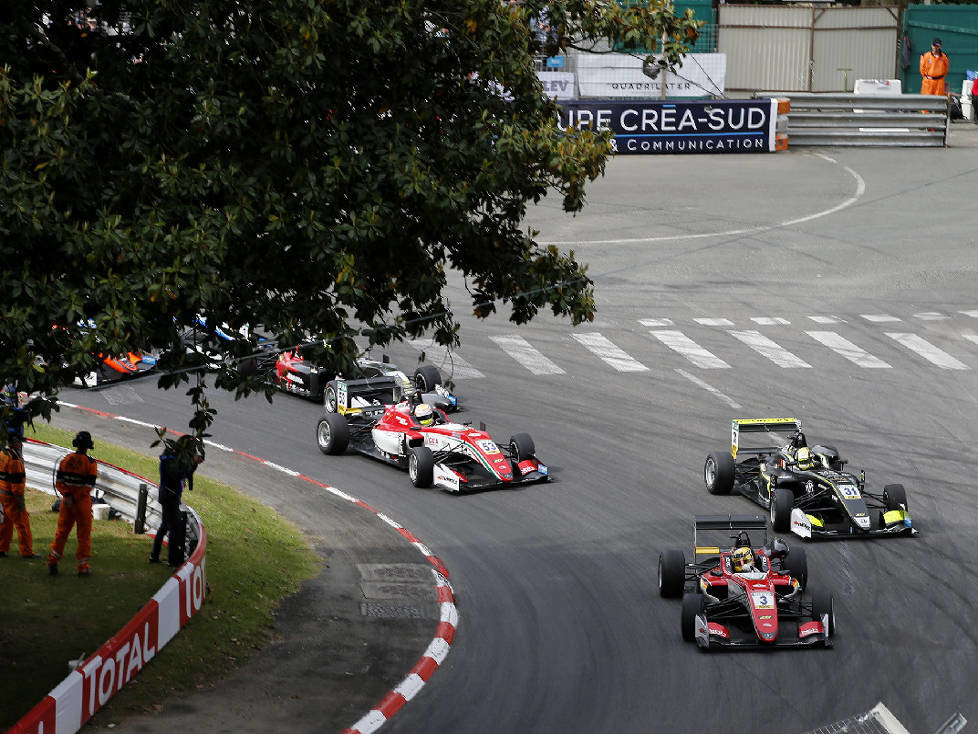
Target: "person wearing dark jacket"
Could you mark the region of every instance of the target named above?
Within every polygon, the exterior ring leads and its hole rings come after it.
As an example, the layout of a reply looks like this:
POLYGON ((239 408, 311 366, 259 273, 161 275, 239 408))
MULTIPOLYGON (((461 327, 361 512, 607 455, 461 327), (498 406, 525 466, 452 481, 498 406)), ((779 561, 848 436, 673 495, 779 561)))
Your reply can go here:
POLYGON ((174 442, 169 444, 160 458, 159 502, 161 506, 162 520, 154 538, 151 554, 149 559, 150 563, 160 563, 160 554, 164 536, 167 536, 168 552, 168 565, 178 566, 183 564, 184 536, 180 507, 183 489, 193 490, 193 475, 198 465, 203 461, 203 457, 196 449, 194 437, 185 434, 174 442))

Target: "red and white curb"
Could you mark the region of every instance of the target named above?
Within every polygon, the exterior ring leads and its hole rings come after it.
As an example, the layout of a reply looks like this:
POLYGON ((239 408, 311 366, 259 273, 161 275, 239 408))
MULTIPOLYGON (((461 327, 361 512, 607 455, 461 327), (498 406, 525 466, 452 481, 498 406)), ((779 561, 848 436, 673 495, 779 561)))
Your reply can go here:
MULTIPOLYGON (((394 520, 368 504, 337 488, 272 462, 206 439, 205 444, 212 448, 239 456, 315 485, 342 499, 371 512, 395 530, 420 552, 432 565, 440 613, 440 620, 433 639, 419 660, 403 680, 372 709, 351 727, 343 730, 342 734, 370 734, 376 731, 409 701, 416 696, 447 656, 458 626, 459 619, 448 570, 437 556, 412 533, 394 520)), ((60 405, 103 417, 150 428, 158 428, 153 424, 70 403, 60 401, 60 405)))

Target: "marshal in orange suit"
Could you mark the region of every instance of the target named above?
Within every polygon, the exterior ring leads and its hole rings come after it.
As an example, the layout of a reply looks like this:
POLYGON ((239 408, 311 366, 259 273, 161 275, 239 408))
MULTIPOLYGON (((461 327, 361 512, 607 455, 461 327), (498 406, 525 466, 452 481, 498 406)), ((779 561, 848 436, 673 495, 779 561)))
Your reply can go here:
POLYGON ((920 56, 920 73, 922 77, 921 88, 921 94, 926 94, 946 96, 946 77, 949 67, 949 59, 942 49, 942 43, 940 38, 934 38, 932 44, 931 49, 920 56))
POLYGON ((95 449, 90 432, 80 431, 73 440, 72 444, 76 450, 62 459, 56 472, 55 487, 62 497, 60 505, 57 528, 47 561, 49 575, 58 574, 58 562, 62 556, 67 539, 74 525, 76 529, 78 545, 76 554, 79 576, 88 576, 91 572, 89 562, 91 554, 92 504, 91 492, 95 487, 97 476, 97 461, 86 454, 88 450, 95 449))

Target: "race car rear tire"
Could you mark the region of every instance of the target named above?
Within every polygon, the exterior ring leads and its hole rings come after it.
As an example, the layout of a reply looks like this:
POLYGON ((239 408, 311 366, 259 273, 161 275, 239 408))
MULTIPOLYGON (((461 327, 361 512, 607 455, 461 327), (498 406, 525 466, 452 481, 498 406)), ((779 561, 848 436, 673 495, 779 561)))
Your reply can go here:
POLYGON ((834 635, 835 631, 834 600, 831 594, 823 589, 819 589, 813 594, 812 598, 813 618, 819 622, 824 614, 828 614, 828 627, 827 632, 829 636, 834 635))
POLYGON ((427 488, 432 486, 433 480, 434 457, 432 452, 428 447, 422 446, 411 447, 408 459, 408 473, 413 485, 418 488, 427 488))
POLYGON ((415 384, 421 393, 425 393, 434 392, 436 386, 442 384, 442 380, 440 372, 434 365, 422 364, 415 369, 414 378, 415 384))
POLYGON ((890 484, 883 487, 883 498, 887 510, 896 510, 901 509, 901 504, 905 510, 909 509, 907 501, 906 490, 902 484, 890 484))
POLYGON ((323 400, 324 408, 327 413, 338 413, 338 406, 335 382, 328 382, 323 392, 323 400))
POLYGON ((691 642, 695 641, 696 625, 696 617, 704 611, 706 603, 705 597, 698 593, 684 594, 682 601, 681 624, 682 637, 684 641, 691 642))
POLYGON ((535 455, 535 445, 533 440, 528 433, 519 433, 510 436, 510 447, 511 457, 514 463, 518 463, 535 455))
POLYGON ((709 493, 716 495, 727 495, 733 490, 735 476, 735 466, 733 457, 729 453, 721 452, 711 452, 707 457, 704 467, 704 482, 709 493))
POLYGON ((321 452, 328 455, 342 454, 346 449, 349 443, 349 427, 345 417, 335 413, 325 413, 317 425, 317 443, 321 452))
POLYGON ((660 596, 668 598, 677 598, 682 595, 685 585, 685 574, 686 564, 684 554, 681 550, 669 549, 660 553, 658 564, 658 583, 660 596))
POLYGON ((804 547, 794 547, 789 550, 782 564, 783 570, 788 573, 799 582, 800 587, 803 591, 807 586, 808 574, 807 554, 804 547))
POLYGON ((772 498, 770 505, 770 514, 771 524, 774 532, 790 532, 791 514, 794 503, 794 496, 790 489, 786 487, 781 487, 776 490, 772 498))

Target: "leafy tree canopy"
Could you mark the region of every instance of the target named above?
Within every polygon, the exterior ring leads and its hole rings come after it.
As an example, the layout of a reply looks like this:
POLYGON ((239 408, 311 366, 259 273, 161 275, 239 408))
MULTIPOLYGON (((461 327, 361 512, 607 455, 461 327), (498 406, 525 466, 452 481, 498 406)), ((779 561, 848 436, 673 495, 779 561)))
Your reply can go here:
MULTIPOLYGON (((161 0, 17 1, 0 6, 0 309, 0 376, 20 390, 49 395, 106 356, 149 346, 162 350, 163 387, 187 381, 200 362, 181 347, 180 334, 202 313, 211 325, 258 324, 285 345, 310 340, 325 346, 317 357, 342 370, 357 356, 356 336, 376 346, 427 332, 443 345, 459 344, 458 323, 443 293, 448 268, 464 276, 474 314, 484 318, 503 304, 513 322, 526 323, 543 307, 579 323, 593 318, 593 286, 574 254, 538 245, 521 224, 527 205, 552 192, 570 213, 583 207, 586 183, 603 174, 609 134, 557 128, 557 105, 542 94, 532 57, 577 48, 650 49, 675 64, 697 35, 700 22, 662 2, 623 4, 601 0, 161 0)), ((254 377, 226 366, 213 378, 216 386, 244 394, 259 387, 254 377)), ((198 410, 190 424, 199 435, 213 417, 199 380, 189 393, 198 410)), ((40 399, 29 410, 49 416, 51 403, 40 399)))

